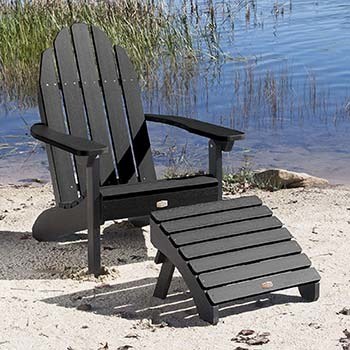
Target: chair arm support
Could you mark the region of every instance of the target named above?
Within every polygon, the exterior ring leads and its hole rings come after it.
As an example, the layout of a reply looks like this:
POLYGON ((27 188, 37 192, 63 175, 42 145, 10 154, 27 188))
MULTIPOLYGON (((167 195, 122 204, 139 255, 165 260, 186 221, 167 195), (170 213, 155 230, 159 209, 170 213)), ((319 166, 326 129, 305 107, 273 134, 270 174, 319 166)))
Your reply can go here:
POLYGON ((210 174, 215 177, 218 181, 218 200, 222 200, 222 181, 223 177, 222 158, 222 152, 223 150, 221 146, 214 141, 213 140, 209 140, 208 144, 209 168, 209 174, 210 174))
POLYGON ((55 131, 56 130, 50 129, 47 125, 40 123, 34 124, 31 128, 31 134, 33 137, 50 145, 61 149, 69 152, 77 156, 96 156, 106 152, 108 147, 91 140, 86 139, 55 131))
POLYGON ((234 141, 244 139, 244 133, 239 131, 220 126, 197 120, 189 118, 177 116, 167 115, 145 114, 146 121, 157 122, 174 126, 181 128, 195 134, 206 137, 213 140, 218 144, 220 144, 223 151, 231 151, 234 141))

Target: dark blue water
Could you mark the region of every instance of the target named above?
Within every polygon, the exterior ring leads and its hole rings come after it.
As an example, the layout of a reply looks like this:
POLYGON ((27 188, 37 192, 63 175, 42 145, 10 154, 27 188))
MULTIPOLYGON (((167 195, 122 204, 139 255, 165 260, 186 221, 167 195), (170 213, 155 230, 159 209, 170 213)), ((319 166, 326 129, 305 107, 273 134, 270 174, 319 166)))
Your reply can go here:
MULTIPOLYGON (((232 153, 224 155, 226 170, 236 169, 245 164, 255 169, 277 167, 306 172, 329 179, 334 183, 350 183, 350 20, 350 3, 342 0, 326 1, 299 0, 280 2, 268 0, 260 0, 248 10, 242 9, 234 18, 234 30, 221 1, 214 1, 217 12, 216 28, 220 43, 221 55, 216 61, 209 56, 216 54, 204 49, 205 59, 184 89, 176 90, 166 97, 145 91, 144 102, 146 111, 182 114, 246 131, 246 140, 237 142, 232 153)), ((39 119, 37 109, 7 111, 3 109, 0 115, 0 182, 12 182, 30 177, 48 177, 44 152, 26 135, 27 125, 39 119)), ((160 174, 169 165, 176 169, 205 169, 207 165, 206 140, 172 128, 149 125, 157 168, 160 174)), ((199 11, 204 24, 207 18, 206 3, 199 3, 199 11)))

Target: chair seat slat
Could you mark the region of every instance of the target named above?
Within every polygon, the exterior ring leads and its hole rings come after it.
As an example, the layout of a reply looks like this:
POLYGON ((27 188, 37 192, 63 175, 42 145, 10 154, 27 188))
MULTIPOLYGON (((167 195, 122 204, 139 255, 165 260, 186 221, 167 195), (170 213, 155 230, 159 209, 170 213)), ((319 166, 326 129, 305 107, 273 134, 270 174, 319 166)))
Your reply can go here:
MULTIPOLYGON (((209 187, 217 187, 218 183, 216 179, 210 176, 197 176, 195 177, 184 178, 174 179, 166 179, 150 182, 145 183, 125 184, 114 186, 106 186, 100 189, 103 199, 124 198, 146 195, 157 194, 164 192, 179 191, 179 190, 209 187)), ((166 197, 163 199, 166 200, 166 197)))

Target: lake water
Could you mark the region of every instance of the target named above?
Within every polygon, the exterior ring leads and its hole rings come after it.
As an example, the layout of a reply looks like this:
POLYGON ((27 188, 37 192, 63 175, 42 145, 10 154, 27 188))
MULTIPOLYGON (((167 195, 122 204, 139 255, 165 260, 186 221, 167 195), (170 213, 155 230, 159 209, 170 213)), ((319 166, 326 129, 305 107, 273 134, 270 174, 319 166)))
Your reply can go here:
MULTIPOLYGON (((350 183, 350 8, 350 3, 344 0, 324 1, 299 0, 285 1, 258 0, 249 10, 243 9, 234 20, 234 32, 227 17, 219 15, 216 19, 217 31, 220 38, 220 46, 227 58, 214 61, 209 58, 201 64, 183 89, 174 91, 166 96, 144 92, 144 110, 151 112, 173 113, 190 116, 203 120, 236 128, 246 132, 246 139, 236 143, 232 153, 223 155, 227 170, 237 169, 244 165, 254 169, 275 167, 306 172, 329 179, 333 183, 350 183)), ((37 108, 20 110, 3 105, 0 109, 0 183, 23 181, 29 178, 49 179, 45 152, 28 135, 29 126, 39 119, 37 108)), ((156 124, 149 126, 158 172, 162 172, 166 166, 171 165, 179 170, 186 168, 197 169, 207 169, 207 141, 184 132, 156 124)), ((214 1, 218 15, 224 7, 221 1, 214 1)), ((198 3, 203 18, 207 17, 205 6, 198 3)))

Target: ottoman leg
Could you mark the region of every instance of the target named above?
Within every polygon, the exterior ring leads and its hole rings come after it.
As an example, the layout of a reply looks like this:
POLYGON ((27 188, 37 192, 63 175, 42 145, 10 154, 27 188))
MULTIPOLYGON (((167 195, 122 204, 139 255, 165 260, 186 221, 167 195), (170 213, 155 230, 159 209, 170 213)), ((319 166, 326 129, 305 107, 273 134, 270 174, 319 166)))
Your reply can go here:
POLYGON ((166 259, 163 263, 161 269, 157 282, 154 292, 153 296, 161 299, 165 299, 167 295, 170 285, 174 271, 175 266, 166 258, 164 259, 166 259))
POLYGON ((219 317, 218 306, 210 306, 206 305, 202 306, 203 305, 197 305, 197 308, 200 318, 205 321, 211 324, 215 325, 218 323, 219 317))
POLYGON ((154 260, 155 264, 160 264, 164 262, 165 260, 166 262, 166 256, 158 250, 157 252, 154 260))
POLYGON ((319 282, 315 282, 317 283, 304 284, 306 285, 299 286, 299 291, 303 299, 309 302, 315 301, 318 300, 319 296, 319 282))

